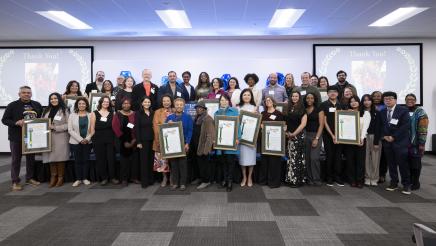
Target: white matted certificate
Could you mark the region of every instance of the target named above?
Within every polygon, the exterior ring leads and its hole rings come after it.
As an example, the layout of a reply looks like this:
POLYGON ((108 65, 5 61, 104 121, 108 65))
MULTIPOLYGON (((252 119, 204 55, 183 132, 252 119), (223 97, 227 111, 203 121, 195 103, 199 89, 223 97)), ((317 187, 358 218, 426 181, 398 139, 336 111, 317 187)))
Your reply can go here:
POLYGON ((282 156, 285 155, 285 129, 284 131, 285 121, 263 121, 262 138, 262 154, 282 156))
POLYGON ((338 143, 347 144, 360 144, 360 116, 358 111, 353 111, 337 110, 335 113, 335 132, 336 138, 338 143))
POLYGON ((23 154, 39 153, 46 152, 51 152, 51 132, 50 128, 51 120, 46 118, 42 118, 40 119, 26 120, 22 128, 22 144, 23 154))
POLYGON ((173 158, 186 156, 184 148, 184 139, 182 123, 180 122, 173 122, 159 125, 159 135, 160 149, 162 158, 173 158))
POLYGON ((229 116, 217 115, 215 118, 215 129, 217 138, 214 147, 215 149, 230 150, 237 150, 236 140, 238 136, 238 129, 239 117, 235 116, 229 116))
POLYGON ((213 118, 214 118, 215 114, 219 109, 219 100, 217 99, 204 99, 205 105, 207 109, 208 114, 213 118))
POLYGON ((241 110, 240 113, 241 141, 240 139, 241 144, 247 145, 252 147, 256 147, 257 139, 260 127, 261 118, 261 114, 241 110))

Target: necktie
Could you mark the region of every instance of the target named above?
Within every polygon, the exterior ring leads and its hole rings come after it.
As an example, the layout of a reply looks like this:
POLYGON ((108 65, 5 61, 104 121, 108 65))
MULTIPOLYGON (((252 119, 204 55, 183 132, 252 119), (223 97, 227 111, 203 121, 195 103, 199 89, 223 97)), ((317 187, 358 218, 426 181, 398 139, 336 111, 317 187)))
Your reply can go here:
POLYGON ((388 113, 387 120, 388 118, 388 123, 390 123, 392 116, 392 109, 388 109, 388 113))

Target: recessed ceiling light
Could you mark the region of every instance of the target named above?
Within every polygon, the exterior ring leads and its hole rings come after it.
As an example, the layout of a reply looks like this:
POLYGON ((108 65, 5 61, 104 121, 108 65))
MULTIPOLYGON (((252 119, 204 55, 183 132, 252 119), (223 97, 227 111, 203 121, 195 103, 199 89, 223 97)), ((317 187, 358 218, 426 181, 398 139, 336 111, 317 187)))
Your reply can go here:
POLYGON ((305 9, 277 9, 274 14, 269 24, 269 28, 285 28, 292 27, 303 14, 305 11, 305 9))
POLYGON ((180 29, 187 28, 192 28, 191 24, 187 15, 185 11, 183 10, 156 10, 156 12, 161 19, 168 28, 176 28, 180 29))
POLYGON ((36 13, 45 17, 51 20, 68 28, 73 29, 91 29, 93 28, 75 17, 64 11, 35 11, 36 13))
POLYGON ((429 8, 410 7, 406 7, 404 8, 399 8, 390 13, 371 24, 369 26, 381 27, 386 26, 391 26, 395 25, 420 13, 428 9, 429 8))

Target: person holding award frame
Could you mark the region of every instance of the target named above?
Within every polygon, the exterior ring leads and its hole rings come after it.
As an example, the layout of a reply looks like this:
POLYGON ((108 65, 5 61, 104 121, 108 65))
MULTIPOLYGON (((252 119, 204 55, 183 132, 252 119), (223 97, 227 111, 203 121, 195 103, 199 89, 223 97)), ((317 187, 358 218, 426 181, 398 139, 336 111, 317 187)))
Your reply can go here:
POLYGON ((338 144, 336 139, 335 132, 335 114, 336 110, 342 110, 342 107, 338 100, 338 90, 339 90, 337 86, 329 86, 327 90, 328 95, 329 99, 321 103, 320 109, 324 112, 325 125, 323 136, 323 140, 324 146, 326 153, 326 182, 327 186, 333 186, 333 182, 336 182, 337 185, 342 187, 344 184, 341 177, 342 171, 342 144, 338 144))
POLYGON ((79 82, 75 80, 70 80, 72 81, 69 81, 66 87, 66 89, 63 95, 62 94, 62 98, 65 102, 66 96, 82 96, 82 92, 80 90, 80 84, 79 82))
POLYGON ((92 141, 94 146, 94 150, 96 158, 97 175, 101 180, 100 184, 103 186, 107 184, 109 180, 114 184, 119 184, 119 180, 116 179, 115 174, 115 164, 114 141, 115 137, 112 128, 113 112, 110 97, 108 96, 104 96, 99 99, 98 103, 97 110, 91 113, 91 131, 93 134, 92 141))
MULTIPOLYGON (((239 162, 240 167, 241 165, 242 176, 241 187, 244 187, 246 185, 251 188, 253 185, 252 175, 254 167, 256 164, 256 146, 253 147, 241 144, 239 146, 240 151, 239 162), (247 173, 248 170, 248 175, 247 173)), ((255 104, 252 91, 247 88, 241 91, 240 98, 240 102, 237 109, 251 112, 257 112, 257 108, 255 104)), ((243 134, 244 126, 244 122, 241 122, 241 135, 243 134)))
MULTIPOLYGON (((18 93, 19 99, 8 104, 4 112, 2 119, 2 123, 8 127, 8 140, 10 141, 11 157, 11 165, 12 191, 20 191, 23 189, 20 183, 20 174, 22 153, 22 129, 25 120, 35 119, 41 116, 42 108, 41 103, 31 100, 32 94, 32 89, 28 86, 21 86, 18 93)), ((26 154, 26 184, 30 184, 36 186, 40 184, 39 182, 34 179, 34 162, 35 158, 34 154, 26 154)))
POLYGON ((133 77, 130 76, 126 78, 124 85, 124 89, 118 92, 116 97, 115 100, 115 110, 121 110, 122 108, 123 99, 129 99, 131 102, 133 93, 133 87, 134 87, 136 83, 133 77))
POLYGON ((318 102, 317 103, 318 98, 312 93, 310 92, 306 94, 304 101, 307 117, 306 133, 305 144, 306 153, 305 157, 307 169, 307 183, 319 186, 321 183, 320 152, 321 150, 322 136, 322 132, 324 128, 324 113, 318 106, 317 108, 318 102))
POLYGON ((171 95, 165 94, 161 97, 160 108, 154 112, 153 123, 153 130, 154 134, 153 145, 153 150, 155 154, 155 159, 154 170, 162 173, 162 178, 161 187, 165 187, 167 184, 169 179, 168 176, 169 172, 170 172, 167 160, 161 158, 160 150, 159 137, 159 125, 164 123, 168 116, 173 113, 173 101, 171 95))
POLYGON ((219 78, 213 78, 211 84, 211 90, 209 94, 207 95, 207 99, 218 99, 223 94, 227 94, 223 89, 223 81, 219 78))
MULTIPOLYGON (((260 185, 267 185, 271 188, 276 188, 280 187, 281 182, 282 158, 281 156, 269 155, 262 155, 260 164, 259 168, 259 172, 258 181, 260 185)), ((271 95, 266 96, 264 101, 265 109, 262 113, 262 122, 267 121, 285 121, 283 114, 275 108, 277 103, 271 95)), ((263 124, 261 124, 262 132, 263 130, 263 124)))
MULTIPOLYGON (((174 101, 175 112, 167 117, 165 123, 177 122, 182 121, 184 141, 185 143, 184 150, 187 154, 189 151, 189 146, 192 136, 193 126, 193 122, 191 116, 183 112, 185 105, 185 100, 182 98, 175 98, 174 101)), ((171 167, 172 190, 175 190, 180 187, 180 190, 183 191, 186 189, 187 177, 187 157, 183 156, 169 159, 171 167)))
POLYGON ((139 150, 139 163, 141 179, 141 185, 143 189, 150 185, 153 185, 154 182, 153 175, 154 153, 152 148, 154 135, 153 128, 153 117, 154 113, 152 110, 152 101, 150 97, 144 96, 141 103, 142 107, 136 114, 136 131, 137 147, 139 150))
POLYGON ((46 152, 42 153, 43 163, 48 163, 50 168, 50 177, 49 188, 56 186, 57 187, 62 186, 64 182, 65 164, 69 159, 70 155, 68 127, 68 123, 69 113, 60 94, 58 93, 51 93, 49 96, 49 102, 42 115, 42 118, 47 118, 51 119, 51 123, 50 127, 52 136, 51 137, 51 152, 46 152))
POLYGON ((74 112, 69 115, 68 122, 68 132, 70 135, 69 143, 72 150, 74 154, 75 164, 75 173, 76 181, 71 185, 75 187, 79 186, 82 182, 86 185, 90 185, 92 183, 88 180, 89 168, 89 158, 91 147, 91 142, 92 134, 90 128, 90 112, 89 114, 90 106, 88 100, 84 97, 79 97, 76 101, 74 107, 74 112))
MULTIPOLYGON (((224 179, 220 186, 225 187, 227 192, 231 192, 232 190, 233 174, 236 160, 236 156, 239 154, 239 150, 217 150, 216 152, 220 159, 220 163, 224 174, 224 179)), ((219 100, 219 111, 215 112, 215 116, 220 115, 231 116, 235 116, 239 117, 239 113, 237 109, 230 106, 231 100, 227 94, 222 94, 219 100)), ((239 140, 241 136, 241 132, 238 126, 238 137, 235 141, 237 146, 239 144, 239 140)))
POLYGON ((298 91, 294 91, 291 95, 289 102, 288 110, 288 114, 286 118, 287 126, 286 135, 288 139, 288 145, 287 152, 288 150, 287 170, 286 177, 285 181, 290 184, 291 188, 296 188, 302 186, 306 178, 305 148, 304 142, 305 136, 304 128, 306 127, 307 121, 307 115, 302 101, 302 97, 298 91))
POLYGON ((360 101, 357 96, 353 95, 349 100, 349 105, 350 111, 358 111, 360 116, 358 129, 360 130, 360 143, 357 145, 346 144, 344 147, 344 151, 346 159, 348 176, 349 182, 352 187, 363 188, 366 149, 365 140, 367 136, 367 131, 371 121, 371 116, 369 112, 365 110, 361 110, 360 101))
POLYGON ((127 186, 130 179, 134 183, 138 184, 140 183, 138 179, 139 171, 136 148, 135 120, 136 116, 135 112, 131 110, 131 99, 125 97, 122 101, 122 109, 117 111, 114 115, 112 122, 112 128, 115 135, 119 139, 120 149, 120 178, 122 185, 127 186))

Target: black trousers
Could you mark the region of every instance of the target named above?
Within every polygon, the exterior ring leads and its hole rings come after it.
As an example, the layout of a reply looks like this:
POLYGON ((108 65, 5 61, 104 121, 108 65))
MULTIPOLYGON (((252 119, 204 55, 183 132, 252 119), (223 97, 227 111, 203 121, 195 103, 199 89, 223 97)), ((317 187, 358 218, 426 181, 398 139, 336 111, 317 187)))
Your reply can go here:
POLYGON ((407 147, 399 148, 395 148, 389 143, 384 142, 383 147, 385 154, 391 180, 391 185, 396 185, 399 183, 398 170, 399 170, 401 177, 401 182, 404 187, 409 187, 411 183, 410 182, 410 168, 408 162, 408 151, 407 147))
POLYGON ((142 143, 142 149, 139 149, 139 165, 141 184, 142 187, 146 187, 150 185, 153 185, 154 181, 153 164, 154 166, 154 152, 152 149, 153 141, 151 140, 152 141, 147 141, 142 143))
POLYGON ((408 160, 409 164, 410 172, 411 185, 415 187, 419 188, 420 184, 419 180, 421 172, 422 166, 421 159, 423 158, 419 157, 409 157, 408 160))
POLYGON ((94 143, 94 150, 96 157, 97 176, 99 176, 101 181, 102 180, 106 180, 113 179, 115 178, 115 165, 114 148, 114 144, 112 143, 94 143))
POLYGON ((261 184, 266 184, 270 187, 273 188, 280 187, 281 183, 282 171, 282 157, 278 156, 268 155, 262 155, 260 165, 258 169, 259 172, 258 177, 258 183, 261 184))
POLYGON ((352 145, 348 145, 344 146, 344 150, 346 158, 347 167, 348 181, 351 183, 363 183, 364 176, 365 164, 366 145, 365 144, 362 146, 352 145))
POLYGON ((197 149, 197 145, 195 144, 191 145, 189 151, 187 158, 188 180, 191 181, 198 179, 201 179, 200 166, 201 163, 199 163, 196 153, 197 149))
MULTIPOLYGON (((19 183, 20 181, 20 177, 19 179, 21 166, 22 152, 22 143, 20 142, 14 142, 10 141, 10 145, 12 161, 11 166, 11 178, 13 183, 19 183)), ((33 154, 27 154, 26 157, 26 180, 33 179, 34 177, 34 169, 35 155, 33 154)))
POLYGON ((71 144, 70 146, 73 151, 75 160, 75 170, 76 180, 80 180, 89 179, 89 157, 91 148, 91 144, 71 144))
POLYGON ((220 156, 220 160, 222 167, 224 179, 224 182, 229 183, 233 182, 233 174, 235 166, 236 155, 232 154, 223 154, 220 156))
POLYGON ((201 155, 196 158, 198 164, 199 170, 199 176, 201 180, 202 183, 208 183, 213 181, 213 179, 212 168, 214 163, 210 160, 209 161, 208 155, 201 155))
POLYGON ((329 135, 324 133, 323 138, 326 155, 326 180, 330 183, 334 181, 342 182, 342 180, 341 176, 343 167, 342 164, 342 159, 341 157, 343 145, 339 144, 334 144, 332 139, 329 135))
POLYGON ((121 181, 138 180, 139 178, 138 152, 135 150, 129 155, 121 155, 120 158, 120 179, 121 181))
POLYGON ((185 157, 181 157, 179 158, 175 158, 169 159, 170 167, 170 176, 173 185, 186 185, 187 183, 187 158, 185 157))

